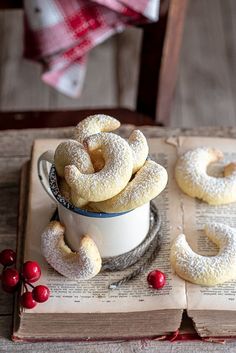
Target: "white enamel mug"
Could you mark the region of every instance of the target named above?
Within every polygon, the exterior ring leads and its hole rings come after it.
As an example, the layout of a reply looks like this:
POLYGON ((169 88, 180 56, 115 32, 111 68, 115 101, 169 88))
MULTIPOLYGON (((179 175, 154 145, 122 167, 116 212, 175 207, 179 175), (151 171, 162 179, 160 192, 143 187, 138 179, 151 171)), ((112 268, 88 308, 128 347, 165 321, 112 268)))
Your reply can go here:
POLYGON ((42 185, 48 194, 57 204, 60 221, 66 228, 65 236, 66 238, 66 243, 70 246, 72 250, 77 251, 79 246, 80 238, 87 233, 95 242, 102 257, 116 256, 127 252, 138 246, 145 238, 149 230, 150 218, 150 203, 147 203, 137 208, 127 212, 119 213, 96 213, 75 207, 61 196, 58 186, 56 170, 53 163, 53 157, 54 153, 51 151, 47 151, 40 156, 38 160, 38 175, 42 185))

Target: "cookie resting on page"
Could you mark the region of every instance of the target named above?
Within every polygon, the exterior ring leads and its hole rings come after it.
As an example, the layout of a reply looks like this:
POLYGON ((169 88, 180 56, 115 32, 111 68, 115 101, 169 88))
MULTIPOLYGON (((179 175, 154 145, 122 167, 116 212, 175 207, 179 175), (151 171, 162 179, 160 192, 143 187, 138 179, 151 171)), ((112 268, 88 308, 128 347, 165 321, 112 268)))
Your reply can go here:
POLYGON ((210 286, 217 285, 236 278, 236 229, 220 223, 210 223, 205 225, 205 233, 209 239, 219 247, 219 253, 215 256, 203 256, 196 253, 191 249, 187 242, 184 234, 180 234, 174 241, 171 248, 170 260, 173 268, 178 275, 184 279, 195 284, 210 286))
POLYGON ((200 147, 193 150, 188 151, 178 159, 175 169, 175 178, 181 190, 190 196, 198 198, 212 205, 218 205, 230 203, 236 201, 236 163, 230 163, 224 167, 224 177, 217 177, 208 175, 207 168, 209 164, 223 159, 223 153, 215 148, 200 147))

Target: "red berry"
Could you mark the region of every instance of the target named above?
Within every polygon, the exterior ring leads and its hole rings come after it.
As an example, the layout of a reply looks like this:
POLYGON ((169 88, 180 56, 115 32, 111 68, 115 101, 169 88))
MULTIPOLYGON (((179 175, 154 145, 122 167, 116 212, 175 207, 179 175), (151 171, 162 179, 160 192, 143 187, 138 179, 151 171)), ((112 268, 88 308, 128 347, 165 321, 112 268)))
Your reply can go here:
POLYGON ((34 300, 39 303, 43 303, 43 302, 47 301, 50 295, 50 291, 48 287, 43 285, 38 285, 33 289, 32 294, 34 300))
POLYGON ((152 270, 148 275, 147 280, 150 286, 155 289, 160 289, 164 286, 166 282, 166 278, 164 273, 158 270, 152 270))
POLYGON ((6 286, 3 282, 2 284, 2 288, 4 292, 9 293, 13 293, 17 291, 19 287, 19 285, 18 287, 19 281, 18 284, 15 286, 6 286))
POLYGON ((21 296, 21 303, 24 308, 30 309, 34 308, 37 304, 35 300, 33 299, 32 292, 26 291, 28 292, 23 293, 21 296))
POLYGON ((12 268, 7 268, 9 269, 5 269, 2 274, 2 283, 3 285, 8 287, 12 287, 16 286, 19 281, 19 274, 17 270, 12 268))
POLYGON ((23 264, 23 269, 22 273, 25 280, 31 283, 35 282, 39 279, 41 275, 41 271, 40 267, 37 262, 33 261, 28 261, 23 264))
POLYGON ((11 249, 7 249, 3 250, 0 254, 0 263, 4 266, 9 266, 15 263, 16 257, 16 253, 11 249))

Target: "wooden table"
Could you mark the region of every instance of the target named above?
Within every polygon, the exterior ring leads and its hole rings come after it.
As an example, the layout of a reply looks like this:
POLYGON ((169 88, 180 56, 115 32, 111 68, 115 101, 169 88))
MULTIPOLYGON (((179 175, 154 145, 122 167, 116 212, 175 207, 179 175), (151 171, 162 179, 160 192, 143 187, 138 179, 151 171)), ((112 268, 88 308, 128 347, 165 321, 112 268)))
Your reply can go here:
MULTIPOLYGON (((122 341, 116 342, 76 343, 14 343, 10 340, 12 317, 12 297, 0 290, 0 353, 28 352, 39 353, 43 352, 52 353, 64 352, 83 353, 108 353, 133 352, 137 353, 141 352, 154 353, 160 352, 165 353, 169 352, 176 353, 184 352, 188 353, 205 352, 217 352, 231 353, 236 352, 236 341, 227 343, 224 345, 213 343, 209 343, 198 341, 176 342, 138 341, 126 342, 122 341)), ((1 172, 0 177, 0 188, 1 192, 0 205, 0 250, 8 247, 15 248, 19 183, 20 170, 22 165, 25 161, 29 160, 32 142, 36 138, 62 138, 71 136, 71 128, 18 130, 4 131, 0 132, 0 168, 1 172)), ((143 127, 142 130, 147 137, 157 137, 183 135, 193 135, 231 137, 236 138, 236 127, 232 128, 200 128, 192 130, 170 129, 158 127, 143 127)), ((128 135, 133 126, 127 125, 122 127, 121 132, 124 136, 128 135)))

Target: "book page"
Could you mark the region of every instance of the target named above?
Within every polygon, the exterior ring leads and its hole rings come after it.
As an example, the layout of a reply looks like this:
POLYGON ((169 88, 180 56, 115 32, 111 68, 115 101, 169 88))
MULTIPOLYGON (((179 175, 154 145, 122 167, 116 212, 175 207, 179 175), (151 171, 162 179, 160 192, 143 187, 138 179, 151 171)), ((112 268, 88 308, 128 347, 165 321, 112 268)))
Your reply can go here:
POLYGON ((185 282, 173 273, 170 266, 169 255, 171 241, 182 231, 182 215, 180 209, 180 203, 179 190, 173 184, 173 178, 170 173, 175 162, 175 146, 165 143, 163 139, 149 139, 151 157, 167 168, 170 176, 167 189, 155 199, 162 220, 161 241, 161 249, 156 259, 145 272, 135 279, 116 289, 108 289, 109 284, 123 277, 131 272, 130 268, 124 271, 114 272, 104 272, 87 281, 72 281, 60 275, 49 266, 43 257, 40 250, 40 237, 55 209, 56 205, 49 197, 43 189, 37 175, 37 158, 48 149, 55 149, 61 140, 36 140, 33 150, 29 198, 29 206, 26 231, 25 254, 25 260, 35 260, 39 262, 42 268, 42 275, 37 284, 45 284, 51 289, 51 298, 47 302, 37 306, 28 313, 60 313, 116 312, 142 311, 186 308, 185 282), (160 290, 154 290, 148 287, 146 276, 152 269, 159 269, 167 274, 167 284, 160 290))
MULTIPOLYGON (((218 249, 205 235, 202 229, 207 222, 219 222, 236 228, 236 203, 226 204, 228 205, 213 206, 199 200, 190 197, 182 193, 181 197, 184 219, 184 233, 191 247, 198 253, 204 255, 214 255, 218 253, 218 249)), ((233 281, 212 287, 196 285, 187 282, 187 305, 189 310, 236 310, 236 281, 233 281)), ((179 140, 178 151, 179 155, 190 149, 202 146, 214 147, 224 151, 225 158, 222 162, 212 165, 209 171, 212 175, 222 175, 223 165, 236 160, 236 140, 232 139, 197 137, 183 137, 179 140)))

